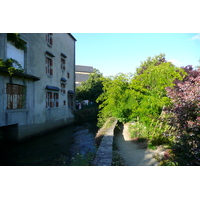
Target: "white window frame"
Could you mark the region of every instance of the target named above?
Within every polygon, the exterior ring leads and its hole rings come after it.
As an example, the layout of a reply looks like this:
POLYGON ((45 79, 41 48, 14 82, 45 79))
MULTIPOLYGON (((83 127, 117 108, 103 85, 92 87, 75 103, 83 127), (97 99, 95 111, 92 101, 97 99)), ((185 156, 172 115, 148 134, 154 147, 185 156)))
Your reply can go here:
POLYGON ((61 69, 62 71, 66 71, 66 58, 65 58, 61 56, 61 69), (64 63, 62 61, 63 59, 64 63))
POLYGON ((51 77, 53 76, 53 58, 49 56, 46 54, 45 61, 46 71, 46 75, 47 75, 51 77), (52 69, 52 73, 51 75, 51 71, 52 69), (52 65, 51 63, 52 61, 52 65))
POLYGON ((46 90, 46 108, 58 108, 59 106, 59 93, 58 91, 46 90), (58 106, 57 104, 58 102, 58 106))

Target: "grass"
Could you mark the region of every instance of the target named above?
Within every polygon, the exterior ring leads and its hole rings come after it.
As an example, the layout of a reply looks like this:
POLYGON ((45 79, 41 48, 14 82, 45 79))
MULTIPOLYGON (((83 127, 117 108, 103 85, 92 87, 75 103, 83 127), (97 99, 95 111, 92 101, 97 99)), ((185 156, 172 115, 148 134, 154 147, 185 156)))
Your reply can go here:
POLYGON ((131 138, 138 140, 145 140, 145 138, 148 142, 148 148, 151 149, 155 150, 156 148, 156 146, 163 145, 168 145, 170 146, 174 140, 174 136, 172 127, 167 124, 167 122, 164 122, 160 120, 155 120, 157 121, 152 120, 151 124, 147 126, 146 126, 137 119, 137 121, 132 123, 129 125, 129 129, 131 136, 131 138))

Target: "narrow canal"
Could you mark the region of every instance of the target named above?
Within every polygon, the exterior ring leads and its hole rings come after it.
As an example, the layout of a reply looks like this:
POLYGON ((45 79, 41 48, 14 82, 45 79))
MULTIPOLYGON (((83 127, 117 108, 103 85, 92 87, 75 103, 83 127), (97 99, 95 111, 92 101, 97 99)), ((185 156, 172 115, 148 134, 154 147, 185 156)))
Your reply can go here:
POLYGON ((3 166, 60 166, 64 165, 69 166, 71 158, 77 153, 84 150, 85 146, 94 147, 94 138, 97 131, 96 121, 93 121, 89 123, 83 123, 79 125, 72 125, 58 129, 42 135, 38 136, 26 141, 13 145, 5 145, 1 146, 0 157, 0 165, 3 166), (83 141, 87 139, 87 142, 83 141))

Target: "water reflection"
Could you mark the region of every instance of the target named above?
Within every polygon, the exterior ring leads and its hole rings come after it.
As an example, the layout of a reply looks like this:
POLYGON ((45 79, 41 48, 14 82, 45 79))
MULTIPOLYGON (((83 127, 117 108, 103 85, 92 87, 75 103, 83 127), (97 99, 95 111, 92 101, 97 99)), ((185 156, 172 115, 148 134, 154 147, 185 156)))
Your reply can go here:
POLYGON ((2 146, 0 154, 0 165, 3 166, 50 166, 54 165, 58 166, 63 165, 70 165, 70 160, 73 153, 69 150, 74 143, 76 134, 74 133, 78 131, 82 131, 86 129, 92 134, 97 130, 95 121, 90 123, 85 123, 77 126, 72 125, 55 130, 43 135, 35 137, 30 140, 22 142, 18 144, 13 145, 9 144, 2 146))

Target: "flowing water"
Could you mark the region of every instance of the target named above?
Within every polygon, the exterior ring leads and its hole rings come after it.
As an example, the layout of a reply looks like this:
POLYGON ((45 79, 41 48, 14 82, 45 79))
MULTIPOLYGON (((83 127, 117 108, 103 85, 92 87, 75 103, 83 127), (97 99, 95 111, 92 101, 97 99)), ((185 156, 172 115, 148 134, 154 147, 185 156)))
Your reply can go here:
POLYGON ((94 137, 97 130, 96 122, 92 122, 88 123, 83 123, 79 125, 72 125, 58 129, 42 135, 38 136, 26 141, 13 145, 14 144, 9 144, 1 146, 0 159, 0 165, 3 166, 51 166, 70 165, 71 158, 75 153, 80 152, 84 152, 85 146, 86 145, 90 147, 94 146, 94 137))

